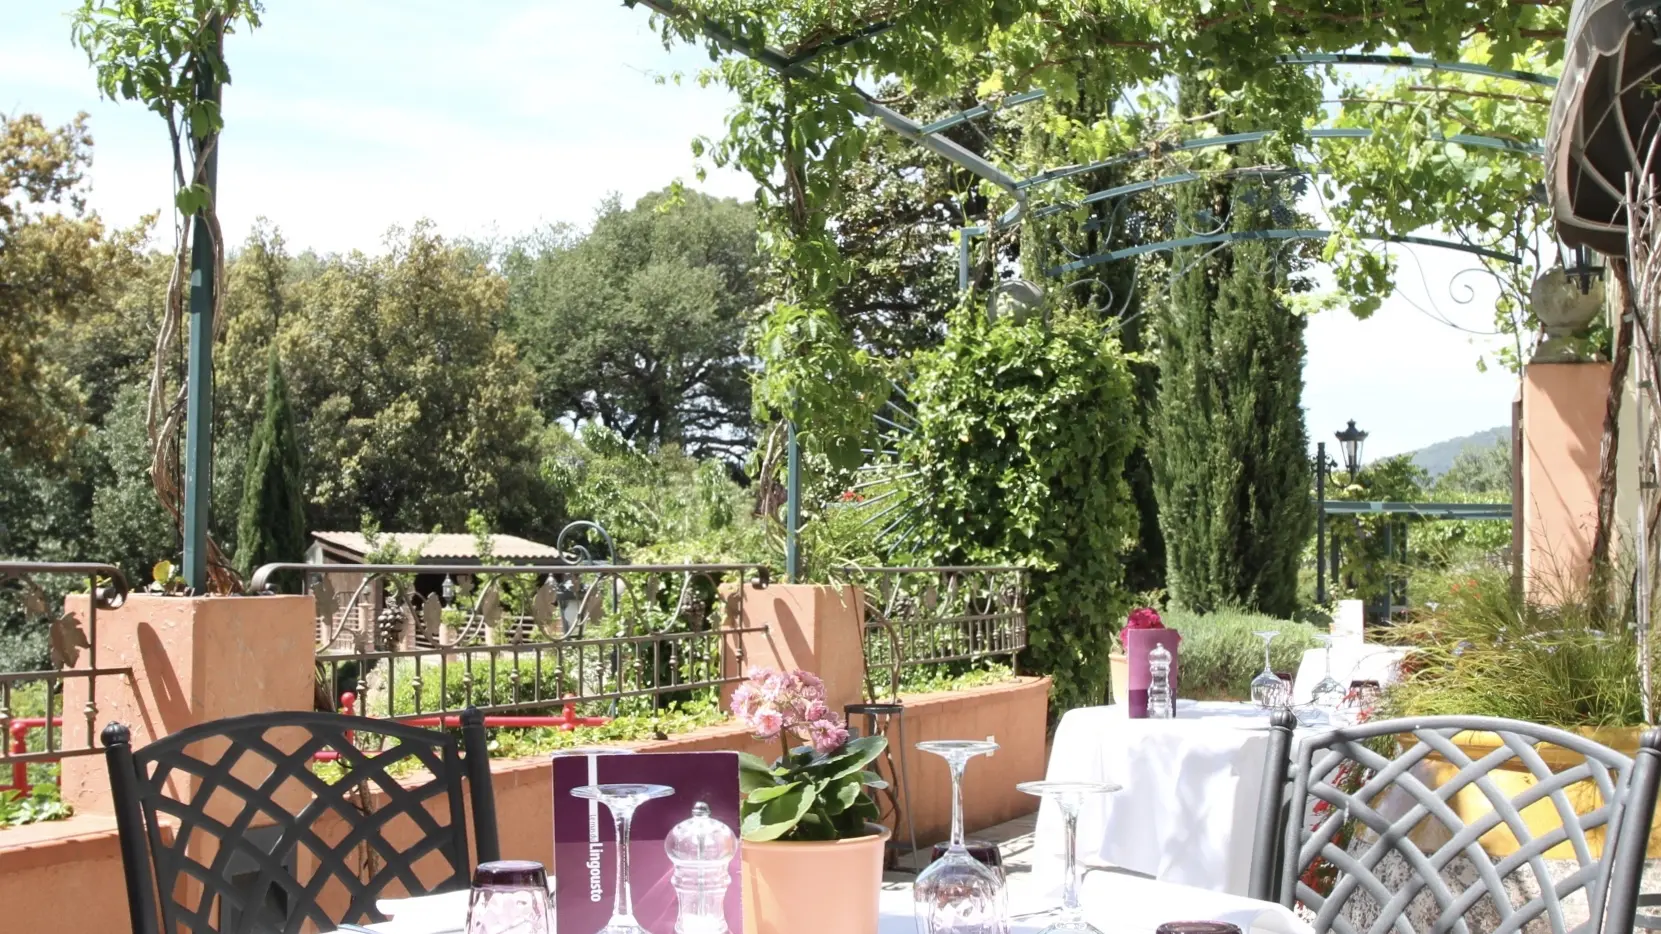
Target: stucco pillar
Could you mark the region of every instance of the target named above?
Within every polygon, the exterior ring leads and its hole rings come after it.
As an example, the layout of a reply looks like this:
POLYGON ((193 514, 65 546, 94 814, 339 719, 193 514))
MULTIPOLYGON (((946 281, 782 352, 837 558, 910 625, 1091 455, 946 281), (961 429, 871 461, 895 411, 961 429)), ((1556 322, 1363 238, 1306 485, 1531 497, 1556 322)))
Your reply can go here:
POLYGON ((728 669, 741 675, 747 667, 809 670, 825 681, 828 707, 839 714, 846 705, 864 700, 863 601, 858 588, 847 586, 794 585, 773 583, 763 587, 748 582, 737 595, 743 628, 766 630, 741 634, 726 650, 728 669))
MULTIPOLYGON (((243 714, 281 710, 312 710, 315 691, 315 602, 307 596, 212 597, 192 598, 135 593, 118 609, 98 612, 99 668, 132 668, 132 681, 115 674, 96 678, 96 725, 99 730, 113 721, 129 726, 135 748, 198 723, 243 714)), ((110 814, 110 786, 101 754, 63 760, 61 790, 78 813, 110 814)), ((88 701, 88 679, 74 678, 64 681, 64 710, 79 715, 88 701)), ((85 596, 67 597, 65 610, 86 618, 85 596)), ((84 651, 78 663, 84 667, 88 657, 84 651)))
POLYGON ((1521 505, 1524 585, 1530 597, 1550 602, 1556 595, 1584 586, 1589 576, 1591 547, 1596 527, 1600 448, 1610 372, 1609 363, 1531 363, 1525 367, 1522 380, 1522 418, 1521 505))

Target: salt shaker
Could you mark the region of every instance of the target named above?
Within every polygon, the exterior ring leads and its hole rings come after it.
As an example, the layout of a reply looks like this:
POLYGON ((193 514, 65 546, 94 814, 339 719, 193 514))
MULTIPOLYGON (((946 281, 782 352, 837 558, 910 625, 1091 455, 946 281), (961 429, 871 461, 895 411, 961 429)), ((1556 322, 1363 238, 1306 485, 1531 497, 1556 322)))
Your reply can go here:
POLYGON ((675 927, 676 934, 729 934, 725 916, 725 898, 730 880, 730 864, 737 851, 737 841, 733 832, 723 823, 711 817, 708 805, 699 801, 693 806, 691 816, 674 827, 665 839, 665 849, 673 865, 672 881, 678 900, 678 917, 675 927))
POLYGON ((1156 644, 1148 654, 1150 680, 1147 698, 1148 717, 1152 719, 1165 719, 1172 718, 1174 714, 1174 705, 1170 686, 1171 654, 1162 644, 1156 644))

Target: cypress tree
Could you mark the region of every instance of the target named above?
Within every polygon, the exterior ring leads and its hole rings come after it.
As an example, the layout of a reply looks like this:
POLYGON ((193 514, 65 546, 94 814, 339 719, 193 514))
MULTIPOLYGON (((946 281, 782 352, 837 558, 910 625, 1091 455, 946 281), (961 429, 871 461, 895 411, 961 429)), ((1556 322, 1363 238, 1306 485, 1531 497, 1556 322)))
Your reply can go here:
POLYGON ((238 522, 237 566, 245 576, 266 563, 302 561, 308 541, 301 467, 301 454, 286 382, 275 344, 271 348, 262 416, 251 437, 238 522))
MULTIPOLYGON (((1307 440, 1301 403, 1305 321, 1284 302, 1285 293, 1300 288, 1296 255, 1272 241, 1238 241, 1230 245, 1182 250, 1173 258, 1178 275, 1167 307, 1159 317, 1160 368, 1159 409, 1155 419, 1154 472, 1166 549, 1168 586, 1175 601, 1200 612, 1232 604, 1283 617, 1296 611, 1299 561, 1313 525, 1307 440)), ((1223 226, 1236 232, 1298 226, 1286 200, 1260 181, 1233 179, 1182 186, 1175 199, 1178 219, 1195 234, 1223 226)), ((1184 83, 1184 109, 1202 113, 1211 106, 1205 85, 1184 83)))

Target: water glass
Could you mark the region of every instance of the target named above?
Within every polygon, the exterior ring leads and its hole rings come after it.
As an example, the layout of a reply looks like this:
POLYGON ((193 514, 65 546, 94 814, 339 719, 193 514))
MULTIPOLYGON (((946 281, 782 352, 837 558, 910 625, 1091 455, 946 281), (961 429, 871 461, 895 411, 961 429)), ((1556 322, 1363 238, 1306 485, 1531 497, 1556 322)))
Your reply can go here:
POLYGON ((542 864, 534 861, 510 861, 482 862, 475 870, 466 921, 466 934, 550 934, 552 913, 546 873, 542 864))
POLYGON ((963 831, 962 781, 967 762, 973 757, 993 753, 998 747, 993 741, 943 740, 918 743, 916 749, 944 757, 951 775, 953 808, 950 840, 946 852, 919 875, 914 886, 915 914, 918 934, 1008 934, 1007 899, 1003 874, 968 852, 963 831))
POLYGON ((1040 934, 1103 934, 1100 930, 1085 920, 1079 896, 1080 876, 1077 865, 1077 828, 1080 811, 1085 800, 1121 790, 1121 786, 1105 782, 1073 781, 1030 781, 1017 784, 1017 790, 1054 803, 1063 816, 1064 881, 1062 903, 1055 913, 1055 919, 1040 934))
POLYGON ((572 796, 604 804, 613 816, 616 837, 615 886, 613 914, 607 925, 599 934, 649 934, 633 915, 632 880, 630 868, 632 819, 637 809, 646 802, 674 794, 674 787, 654 784, 622 783, 580 786, 572 790, 572 796))

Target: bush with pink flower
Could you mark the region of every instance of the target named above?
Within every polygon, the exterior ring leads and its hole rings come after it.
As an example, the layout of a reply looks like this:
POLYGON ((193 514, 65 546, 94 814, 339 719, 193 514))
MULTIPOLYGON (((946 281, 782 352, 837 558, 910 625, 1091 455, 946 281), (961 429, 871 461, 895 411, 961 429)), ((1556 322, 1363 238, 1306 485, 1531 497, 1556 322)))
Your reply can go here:
POLYGON ((869 834, 868 822, 878 818, 878 809, 867 788, 886 787, 879 775, 866 769, 886 747, 886 738, 879 736, 852 739, 841 716, 827 707, 824 683, 815 674, 798 670, 789 672, 753 668, 731 697, 731 712, 760 739, 780 741, 783 755, 770 766, 758 756, 740 753, 741 831, 744 840, 833 840, 869 834))
POLYGON ((1161 629, 1166 628, 1158 611, 1154 608, 1145 606, 1131 611, 1121 631, 1115 638, 1119 641, 1120 650, 1123 651, 1125 631, 1161 629))

